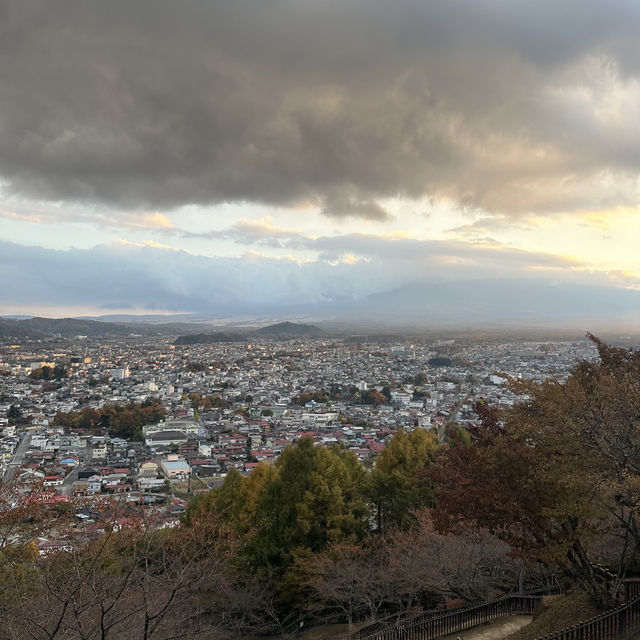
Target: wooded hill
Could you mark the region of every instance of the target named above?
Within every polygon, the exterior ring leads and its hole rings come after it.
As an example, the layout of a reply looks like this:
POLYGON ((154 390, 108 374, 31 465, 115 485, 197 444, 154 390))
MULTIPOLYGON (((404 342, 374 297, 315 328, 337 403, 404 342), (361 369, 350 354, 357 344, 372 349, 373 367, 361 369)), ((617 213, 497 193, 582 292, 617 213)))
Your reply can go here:
POLYGON ((64 318, 59 319, 38 317, 24 319, 0 318, 0 339, 16 338, 21 339, 45 339, 54 337, 71 338, 78 336, 86 336, 90 338, 108 338, 134 336, 152 336, 156 335, 169 336, 181 333, 202 331, 210 325, 185 323, 150 324, 144 323, 124 323, 108 322, 86 319, 64 318))

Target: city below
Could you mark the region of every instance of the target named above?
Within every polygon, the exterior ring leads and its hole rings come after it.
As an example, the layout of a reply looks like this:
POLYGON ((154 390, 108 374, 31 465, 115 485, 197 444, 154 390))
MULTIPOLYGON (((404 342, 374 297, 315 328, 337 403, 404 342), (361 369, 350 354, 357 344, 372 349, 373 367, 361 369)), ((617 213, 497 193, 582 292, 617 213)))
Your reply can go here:
MULTIPOLYGON (((287 446, 306 436, 321 446, 337 445, 352 451, 368 469, 398 429, 435 431, 443 443, 450 428, 462 428, 478 419, 473 406, 480 398, 497 407, 512 406, 516 396, 504 385, 508 378, 524 378, 540 382, 551 375, 563 379, 580 359, 593 359, 597 350, 588 339, 541 340, 487 337, 352 336, 332 337, 313 327, 283 323, 289 336, 268 330, 242 338, 220 333, 176 337, 135 335, 109 339, 51 336, 47 339, 6 340, 0 347, 0 475, 26 490, 38 485, 51 494, 47 501, 55 503, 85 498, 122 500, 151 510, 171 522, 186 510, 189 498, 219 486, 231 468, 248 475, 261 461, 274 462, 287 446)), ((88 508, 78 510, 78 528, 99 527, 88 508)), ((37 540, 43 554, 56 543, 45 537, 37 540)))

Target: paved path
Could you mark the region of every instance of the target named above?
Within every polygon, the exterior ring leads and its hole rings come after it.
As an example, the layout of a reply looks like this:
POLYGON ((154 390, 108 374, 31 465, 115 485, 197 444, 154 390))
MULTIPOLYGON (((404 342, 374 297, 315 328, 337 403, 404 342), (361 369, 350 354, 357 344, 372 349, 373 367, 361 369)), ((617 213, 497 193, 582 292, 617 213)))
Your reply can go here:
POLYGON ((508 616, 492 622, 483 624, 463 631, 444 636, 442 640, 456 640, 457 637, 463 640, 499 640, 517 631, 531 622, 531 616, 508 616))

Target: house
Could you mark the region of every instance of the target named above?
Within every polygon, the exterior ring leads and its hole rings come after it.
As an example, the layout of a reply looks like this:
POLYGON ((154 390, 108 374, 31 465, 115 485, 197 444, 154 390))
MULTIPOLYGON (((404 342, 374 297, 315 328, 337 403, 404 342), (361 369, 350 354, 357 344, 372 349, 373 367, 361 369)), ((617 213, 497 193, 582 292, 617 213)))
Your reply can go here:
POLYGON ((92 444, 92 458, 97 459, 105 459, 107 456, 107 444, 105 439, 98 440, 94 438, 92 444))
POLYGON ((158 473, 158 463, 153 460, 148 460, 142 462, 139 467, 138 473, 138 477, 156 477, 158 473))
POLYGON ((36 538, 35 542, 36 548, 37 546, 39 556, 45 556, 60 552, 69 552, 73 551, 73 546, 70 541, 66 541, 61 539, 53 540, 42 538, 36 538))
POLYGON ((36 449, 42 450, 46 448, 47 444, 48 438, 46 434, 35 434, 31 436, 30 446, 36 449))
POLYGON ((55 475, 53 476, 45 476, 43 484, 45 487, 57 486, 61 486, 65 480, 60 476, 55 475))
POLYGON ((200 442, 198 447, 198 451, 200 455, 202 455, 206 457, 210 457, 212 454, 212 444, 208 442, 200 442))
POLYGON ((99 495, 102 490, 102 479, 100 475, 95 475, 87 478, 87 489, 86 491, 87 495, 99 495))
POLYGON ((100 475, 100 471, 94 467, 85 467, 78 472, 78 479, 82 480, 83 479, 87 479, 93 476, 100 475))
POLYGON ((105 488, 109 489, 114 487, 118 485, 124 484, 127 476, 127 474, 123 473, 111 473, 102 477, 102 484, 105 488))
POLYGON ((18 475, 18 479, 20 483, 37 483, 43 481, 45 474, 41 471, 31 465, 27 465, 22 472, 18 475))
POLYGON ((73 482, 73 496, 84 496, 88 495, 88 490, 89 484, 88 480, 77 480, 73 482))

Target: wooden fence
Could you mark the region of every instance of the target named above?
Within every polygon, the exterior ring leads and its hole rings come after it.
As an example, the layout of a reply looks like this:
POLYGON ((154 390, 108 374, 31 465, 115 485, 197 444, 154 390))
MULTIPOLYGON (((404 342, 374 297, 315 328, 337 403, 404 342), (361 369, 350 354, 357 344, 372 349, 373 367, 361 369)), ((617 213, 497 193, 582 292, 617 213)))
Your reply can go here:
MULTIPOLYGON (((512 595, 496 600, 436 613, 429 612, 394 626, 375 632, 370 635, 359 635, 360 640, 429 640, 462 631, 510 615, 533 615, 540 603, 543 594, 535 595, 512 595)), ((640 635, 640 580, 625 581, 626 594, 633 596, 627 602, 616 608, 570 627, 546 636, 538 640, 628 640, 635 635, 640 635)))
POLYGON ((435 613, 430 612, 411 619, 394 626, 366 636, 359 637, 368 640, 429 640, 453 633, 463 631, 472 627, 510 615, 532 615, 540 604, 542 595, 510 595, 497 600, 485 602, 475 605, 435 613))
POLYGON ((624 602, 628 602, 639 596, 640 596, 640 578, 631 578, 624 581, 625 595, 624 602))
POLYGON ((632 600, 614 609, 588 620, 558 632, 545 636, 543 640, 625 640, 640 632, 640 595, 632 600))
POLYGON ((510 615, 532 615, 538 606, 543 595, 552 595, 561 593, 561 588, 556 586, 527 591, 522 594, 513 594, 495 600, 472 604, 452 609, 434 609, 409 618, 399 618, 395 615, 380 619, 375 622, 347 635, 341 637, 336 640, 398 640, 406 637, 424 640, 437 637, 443 634, 429 635, 429 629, 451 628, 451 633, 493 620, 499 617, 510 615), (426 635, 418 630, 424 628, 426 635))

